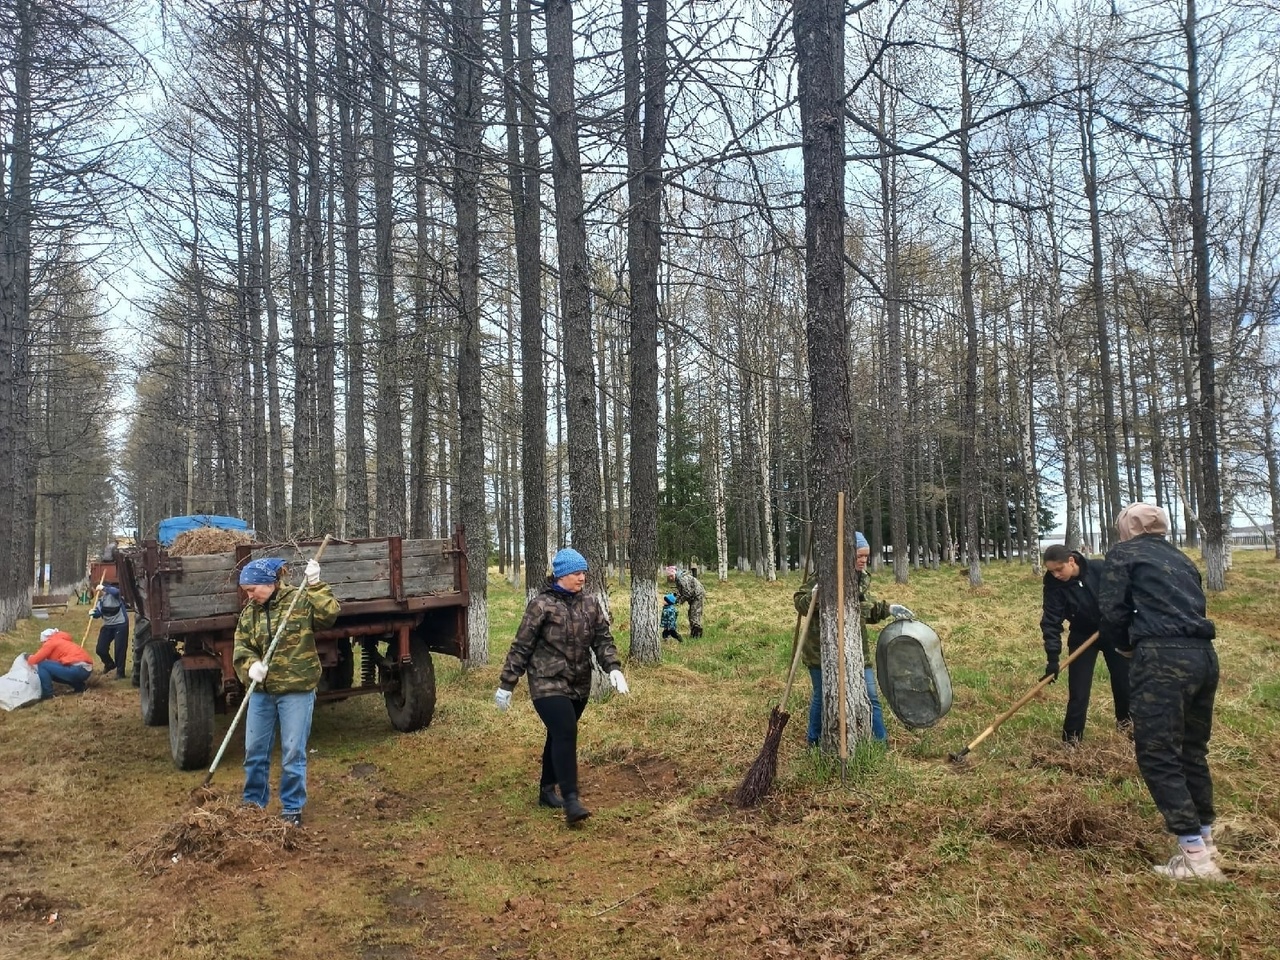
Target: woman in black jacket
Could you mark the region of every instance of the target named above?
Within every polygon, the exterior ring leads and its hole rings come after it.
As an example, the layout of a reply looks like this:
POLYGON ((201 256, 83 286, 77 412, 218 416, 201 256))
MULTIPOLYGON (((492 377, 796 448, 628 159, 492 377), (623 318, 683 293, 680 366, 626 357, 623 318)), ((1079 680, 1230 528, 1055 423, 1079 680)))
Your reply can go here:
MULTIPOLYGON (((1068 650, 1072 653, 1099 629, 1101 621, 1098 599, 1102 576, 1102 561, 1088 561, 1083 555, 1060 544, 1054 544, 1044 552, 1043 612, 1041 626, 1046 656, 1045 676, 1058 676, 1063 622, 1069 621, 1068 650)), ((1129 705, 1129 660, 1116 650, 1113 640, 1103 636, 1068 666, 1068 704, 1061 737, 1068 743, 1078 743, 1083 736, 1097 655, 1101 649, 1109 673, 1114 702, 1117 729, 1129 733, 1132 729, 1129 705)))

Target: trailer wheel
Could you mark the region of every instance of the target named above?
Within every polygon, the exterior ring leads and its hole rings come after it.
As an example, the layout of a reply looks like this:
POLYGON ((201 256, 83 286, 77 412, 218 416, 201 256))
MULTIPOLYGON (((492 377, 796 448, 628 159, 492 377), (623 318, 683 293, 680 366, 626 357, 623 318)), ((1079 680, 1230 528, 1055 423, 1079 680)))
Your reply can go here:
POLYGON ((169 720, 169 677, 171 669, 179 657, 173 644, 166 640, 150 640, 142 650, 139 681, 140 703, 143 722, 148 726, 164 726, 169 720))
POLYGON ((141 654, 146 645, 151 640, 151 625, 149 619, 140 616, 136 619, 133 634, 133 654, 131 674, 131 683, 134 688, 138 688, 140 684, 141 654))
POLYGON ((204 767, 212 757, 214 739, 215 679, 220 674, 210 670, 186 670, 180 660, 171 667, 168 686, 169 737, 172 760, 179 770, 192 770, 204 767))
POLYGON ((382 681, 396 685, 385 692, 384 697, 388 714, 393 727, 400 732, 409 732, 428 727, 433 718, 436 696, 436 687, 433 661, 425 641, 415 635, 410 642, 411 662, 394 665, 390 670, 383 670, 382 681))

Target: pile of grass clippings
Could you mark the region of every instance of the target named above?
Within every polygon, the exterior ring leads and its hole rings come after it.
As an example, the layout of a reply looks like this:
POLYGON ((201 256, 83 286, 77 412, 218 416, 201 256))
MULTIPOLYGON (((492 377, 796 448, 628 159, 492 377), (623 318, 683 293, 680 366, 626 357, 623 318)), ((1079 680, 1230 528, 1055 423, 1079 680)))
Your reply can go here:
POLYGON ((130 859, 145 875, 156 876, 183 862, 217 865, 233 862, 251 861, 283 851, 302 851, 314 846, 314 841, 305 831, 287 824, 277 816, 255 806, 241 806, 239 801, 224 797, 209 800, 202 803, 165 829, 154 839, 138 845, 130 853, 130 859))
POLYGON ((243 531, 226 530, 212 527, 202 527, 179 534, 167 551, 170 556, 186 556, 224 553, 233 551, 236 546, 253 542, 253 538, 243 531))
POLYGON ((981 818, 982 828, 991 836, 1014 843, 1063 849, 1076 849, 1099 846, 1128 847, 1147 832, 1144 822, 1127 808, 1102 803, 1090 797, 1077 785, 1068 783, 1057 787, 1040 787, 1028 804, 1013 807, 998 805, 988 808, 981 818))

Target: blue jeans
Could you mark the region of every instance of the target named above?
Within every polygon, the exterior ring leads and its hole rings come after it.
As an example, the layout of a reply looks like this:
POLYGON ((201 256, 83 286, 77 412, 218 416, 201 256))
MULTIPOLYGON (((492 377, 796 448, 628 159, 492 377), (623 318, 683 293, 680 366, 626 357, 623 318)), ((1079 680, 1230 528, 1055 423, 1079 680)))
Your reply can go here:
MULTIPOLYGON (((809 715, 807 734, 807 741, 810 746, 815 745, 820 740, 822 731, 822 675, 820 667, 810 666, 809 670, 813 691, 809 715)), ((882 743, 887 743, 887 732, 879 699, 873 668, 865 666, 864 675, 872 710, 872 733, 875 740, 882 743)))
POLYGON ((37 663, 36 667, 41 685, 41 699, 49 699, 54 695, 53 681, 69 684, 76 693, 83 693, 92 669, 90 664, 67 666, 55 661, 44 660, 37 663))
POLYGON ((246 711, 245 750, 245 783, 242 798, 245 803, 266 807, 270 797, 269 779, 271 755, 277 722, 280 729, 282 768, 279 794, 284 813, 300 813, 306 802, 307 745, 316 697, 315 691, 274 695, 258 690, 253 693, 246 711))

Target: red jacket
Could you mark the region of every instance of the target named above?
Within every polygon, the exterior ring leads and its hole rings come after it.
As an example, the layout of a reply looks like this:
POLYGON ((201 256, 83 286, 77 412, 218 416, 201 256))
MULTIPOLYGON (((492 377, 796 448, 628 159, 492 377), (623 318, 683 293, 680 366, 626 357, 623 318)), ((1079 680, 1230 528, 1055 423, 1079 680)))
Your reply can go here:
POLYGON ((42 643, 39 649, 27 659, 28 664, 33 667, 43 660, 49 660, 67 666, 72 666, 79 663, 86 663, 92 665, 92 658, 67 632, 59 630, 42 643))

